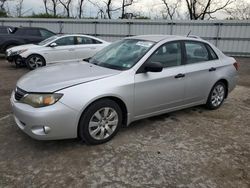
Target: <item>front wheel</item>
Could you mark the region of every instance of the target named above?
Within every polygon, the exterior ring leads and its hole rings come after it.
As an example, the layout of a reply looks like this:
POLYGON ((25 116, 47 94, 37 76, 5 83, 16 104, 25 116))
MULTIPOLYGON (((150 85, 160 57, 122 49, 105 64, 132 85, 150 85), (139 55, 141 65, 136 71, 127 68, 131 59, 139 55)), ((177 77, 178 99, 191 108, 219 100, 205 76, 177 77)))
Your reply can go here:
POLYGON ((35 55, 31 55, 27 58, 26 63, 27 67, 31 70, 33 70, 39 67, 45 66, 46 64, 45 60, 42 56, 34 54, 35 55))
POLYGON ((121 126, 122 122, 122 113, 121 109, 117 103, 109 99, 103 99, 96 102, 89 106, 83 114, 80 120, 79 125, 78 134, 80 138, 88 144, 99 144, 104 143, 108 141, 113 138, 118 131, 121 126))
POLYGON ((17 68, 21 67, 23 64, 23 59, 22 58, 18 56, 17 59, 16 57, 14 61, 17 68))
POLYGON ((212 110, 215 109, 219 108, 223 103, 226 95, 226 87, 224 83, 222 82, 218 82, 213 86, 212 90, 211 90, 206 104, 207 108, 212 109, 212 110))

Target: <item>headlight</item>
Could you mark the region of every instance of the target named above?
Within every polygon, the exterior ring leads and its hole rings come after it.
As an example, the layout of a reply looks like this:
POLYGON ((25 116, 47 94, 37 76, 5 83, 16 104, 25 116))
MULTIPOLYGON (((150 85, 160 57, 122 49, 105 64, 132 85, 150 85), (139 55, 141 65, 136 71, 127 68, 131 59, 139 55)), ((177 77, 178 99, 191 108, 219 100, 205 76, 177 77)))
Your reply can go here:
POLYGON ((53 94, 28 94, 21 99, 20 102, 30 105, 36 108, 43 107, 55 104, 63 95, 64 94, 55 93, 53 94))

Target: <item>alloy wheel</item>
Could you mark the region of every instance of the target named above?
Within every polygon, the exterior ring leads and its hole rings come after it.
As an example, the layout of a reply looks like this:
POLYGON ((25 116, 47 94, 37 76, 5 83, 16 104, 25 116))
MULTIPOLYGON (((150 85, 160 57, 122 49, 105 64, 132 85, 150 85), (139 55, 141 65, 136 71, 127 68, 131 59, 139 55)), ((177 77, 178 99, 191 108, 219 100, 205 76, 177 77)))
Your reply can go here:
POLYGON ((33 69, 37 69, 35 68, 43 66, 43 60, 39 57, 35 56, 30 58, 28 64, 29 62, 29 66, 33 69))
POLYGON ((218 84, 215 88, 214 86, 213 92, 212 90, 211 102, 214 107, 218 107, 223 102, 225 95, 225 87, 224 89, 223 85, 218 84))
POLYGON ((111 136, 115 131, 118 125, 118 115, 116 111, 113 108, 109 107, 104 107, 106 108, 102 108, 95 112, 91 118, 89 124, 89 133, 91 136, 93 138, 97 140, 103 140, 111 136))

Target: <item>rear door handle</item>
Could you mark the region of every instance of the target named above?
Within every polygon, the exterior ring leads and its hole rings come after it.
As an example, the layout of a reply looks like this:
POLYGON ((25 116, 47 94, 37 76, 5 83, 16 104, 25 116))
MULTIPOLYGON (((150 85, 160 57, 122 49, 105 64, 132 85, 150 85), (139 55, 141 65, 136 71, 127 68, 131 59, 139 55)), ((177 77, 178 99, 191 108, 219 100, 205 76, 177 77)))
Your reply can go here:
POLYGON ((209 69, 209 72, 216 71, 216 68, 212 67, 209 69))
POLYGON ((73 48, 71 49, 68 50, 70 51, 74 51, 76 49, 73 48))
POLYGON ((181 73, 177 75, 176 74, 175 78, 181 78, 185 77, 185 74, 181 74, 181 73))

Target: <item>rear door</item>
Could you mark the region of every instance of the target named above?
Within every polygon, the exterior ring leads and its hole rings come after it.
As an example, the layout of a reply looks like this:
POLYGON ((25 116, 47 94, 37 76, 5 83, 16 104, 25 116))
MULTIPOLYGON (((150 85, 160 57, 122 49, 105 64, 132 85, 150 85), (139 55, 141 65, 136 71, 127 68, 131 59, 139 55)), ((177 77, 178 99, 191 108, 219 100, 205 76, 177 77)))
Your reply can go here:
POLYGON ((164 67, 163 72, 149 72, 143 73, 137 72, 135 76, 135 115, 137 119, 148 116, 163 112, 169 109, 172 109, 180 106, 183 104, 184 96, 185 80, 184 67, 182 64, 181 42, 171 42, 163 45, 156 50, 153 54, 146 62, 160 62, 164 67))
POLYGON ((186 76, 185 99, 185 103, 189 104, 196 103, 204 102, 207 98, 212 87, 216 80, 216 67, 219 62, 217 55, 213 51, 209 45, 205 43, 197 41, 184 41, 185 53, 185 68, 186 76))
POLYGON ((84 59, 91 57, 96 53, 101 50, 104 46, 104 44, 100 41, 87 37, 81 36, 76 36, 76 43, 75 50, 77 59, 81 60, 84 59))
POLYGON ((73 36, 67 36, 59 39, 52 43, 56 43, 57 46, 53 47, 44 47, 46 48, 43 52, 45 58, 47 63, 65 62, 74 61, 77 59, 75 51, 75 37, 73 36))

